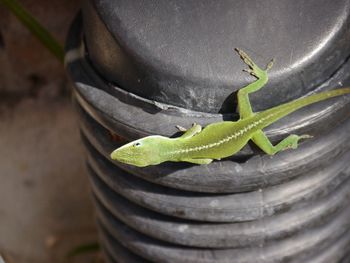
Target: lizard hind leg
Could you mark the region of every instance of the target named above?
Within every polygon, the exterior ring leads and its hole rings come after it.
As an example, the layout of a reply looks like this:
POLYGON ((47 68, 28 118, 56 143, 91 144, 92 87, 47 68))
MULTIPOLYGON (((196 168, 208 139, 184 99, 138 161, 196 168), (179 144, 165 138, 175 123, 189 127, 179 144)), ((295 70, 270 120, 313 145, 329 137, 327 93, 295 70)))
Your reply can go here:
POLYGON ((242 119, 250 117, 254 114, 249 100, 248 94, 257 91, 263 87, 267 83, 268 79, 267 71, 271 68, 273 64, 273 60, 270 61, 264 70, 258 67, 246 53, 239 49, 235 49, 239 54, 244 62, 249 66, 249 69, 244 70, 257 78, 256 81, 239 90, 238 93, 238 108, 241 120, 242 119))
POLYGON ((290 135, 284 139, 275 146, 273 146, 269 139, 267 137, 263 132, 264 131, 257 131, 252 137, 253 142, 261 149, 266 153, 270 155, 273 155, 278 152, 288 149, 295 149, 298 147, 298 143, 300 139, 304 139, 311 138, 313 137, 309 135, 303 135, 299 136, 294 134, 290 135))

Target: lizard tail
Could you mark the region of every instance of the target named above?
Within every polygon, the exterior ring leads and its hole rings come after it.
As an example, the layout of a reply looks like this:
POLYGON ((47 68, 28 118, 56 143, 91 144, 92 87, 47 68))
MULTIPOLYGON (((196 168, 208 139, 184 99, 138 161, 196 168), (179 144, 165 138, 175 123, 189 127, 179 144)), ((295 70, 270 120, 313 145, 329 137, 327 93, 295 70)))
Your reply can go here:
POLYGON ((298 99, 272 108, 258 114, 260 118, 264 118, 266 126, 283 117, 301 108, 317 102, 318 102, 334 97, 340 96, 346 94, 350 94, 350 88, 344 88, 328 91, 323 92, 316 94, 310 95, 310 96, 298 99))

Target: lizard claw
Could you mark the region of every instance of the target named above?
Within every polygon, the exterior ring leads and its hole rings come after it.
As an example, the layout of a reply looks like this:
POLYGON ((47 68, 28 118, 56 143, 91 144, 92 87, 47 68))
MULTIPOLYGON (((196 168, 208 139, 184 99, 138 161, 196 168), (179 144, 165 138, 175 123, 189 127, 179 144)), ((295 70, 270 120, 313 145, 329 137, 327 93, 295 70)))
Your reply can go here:
POLYGON ((274 63, 275 59, 274 58, 272 59, 271 60, 267 65, 265 70, 267 71, 271 69, 274 63))
POLYGON ((243 71, 248 73, 253 76, 257 77, 256 73, 251 69, 243 69, 243 71))
POLYGON ((255 64, 249 57, 245 52, 237 48, 235 48, 235 49, 238 53, 242 59, 246 64, 252 68, 256 65, 255 64))
POLYGON ((300 139, 307 139, 315 137, 314 136, 306 134, 299 136, 300 139))

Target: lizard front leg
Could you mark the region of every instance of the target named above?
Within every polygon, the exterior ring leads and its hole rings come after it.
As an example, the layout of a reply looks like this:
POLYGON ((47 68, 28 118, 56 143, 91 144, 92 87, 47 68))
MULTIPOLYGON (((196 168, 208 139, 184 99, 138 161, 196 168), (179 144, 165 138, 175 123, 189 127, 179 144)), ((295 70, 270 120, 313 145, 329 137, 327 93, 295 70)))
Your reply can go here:
POLYGON ((246 53, 239 49, 235 49, 239 54, 244 62, 249 66, 249 69, 244 70, 258 79, 256 81, 243 88, 238 91, 238 107, 241 120, 242 119, 252 116, 254 114, 249 100, 248 94, 256 91, 260 89, 267 83, 268 79, 267 71, 271 68, 273 64, 273 60, 270 61, 264 70, 258 67, 246 53))
POLYGON ((194 123, 191 128, 187 129, 181 126, 178 126, 177 124, 176 128, 180 131, 184 132, 184 134, 179 138, 189 138, 200 132, 201 132, 202 128, 201 125, 197 124, 194 123))
POLYGON ((184 158, 180 160, 186 162, 187 162, 195 164, 203 165, 204 164, 209 164, 214 160, 212 159, 208 159, 210 158, 204 159, 188 158, 184 158))

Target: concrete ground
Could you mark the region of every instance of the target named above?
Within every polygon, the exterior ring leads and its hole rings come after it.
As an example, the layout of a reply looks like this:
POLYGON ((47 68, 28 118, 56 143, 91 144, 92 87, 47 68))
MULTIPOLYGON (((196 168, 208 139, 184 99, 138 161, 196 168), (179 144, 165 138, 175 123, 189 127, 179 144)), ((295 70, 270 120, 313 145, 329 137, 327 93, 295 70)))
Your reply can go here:
POLYGON ((83 160, 84 154, 79 142, 79 135, 76 117, 70 104, 70 100, 66 98, 50 100, 32 99, 26 98, 10 110, 1 110, 0 141, 1 148, 0 169, 1 173, 0 194, 0 254, 10 262, 63 262, 68 251, 78 246, 97 240, 95 232, 94 221, 89 189, 83 160))
MULTIPOLYGON (((41 45, 14 17, 1 7, 0 12, 0 254, 7 263, 86 262, 95 262, 100 257, 99 253, 86 253, 69 260, 66 256, 68 252, 78 246, 97 241, 93 211, 87 177, 85 173, 83 149, 80 142, 77 118, 71 105, 70 86, 62 65, 49 53, 41 45)), ((41 0, 31 1, 21 1, 63 43, 68 27, 79 7, 79 2, 64 0, 45 1, 41 0)))

